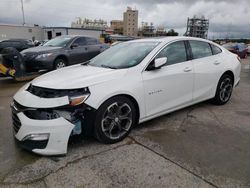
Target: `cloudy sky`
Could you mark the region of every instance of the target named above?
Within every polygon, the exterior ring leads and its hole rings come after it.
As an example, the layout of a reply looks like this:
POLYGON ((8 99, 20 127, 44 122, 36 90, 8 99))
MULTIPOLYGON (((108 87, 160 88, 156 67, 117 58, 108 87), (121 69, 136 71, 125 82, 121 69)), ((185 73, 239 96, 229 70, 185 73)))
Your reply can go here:
MULTIPOLYGON (((203 15, 210 20, 209 38, 233 37, 236 38, 245 37, 250 38, 250 11, 249 0, 167 0, 125 0, 121 1, 117 0, 24 0, 24 6, 26 23, 31 24, 37 24, 47 26, 68 26, 78 17, 97 19, 101 18, 107 20, 108 22, 113 19, 122 19, 123 13, 128 5, 139 10, 139 26, 142 21, 153 22, 155 26, 162 26, 168 29, 173 28, 178 31, 181 35, 185 32, 186 28, 187 17, 190 17, 203 15)), ((20 0, 0 0, 0 23, 22 24, 22 20, 21 5, 20 0)))

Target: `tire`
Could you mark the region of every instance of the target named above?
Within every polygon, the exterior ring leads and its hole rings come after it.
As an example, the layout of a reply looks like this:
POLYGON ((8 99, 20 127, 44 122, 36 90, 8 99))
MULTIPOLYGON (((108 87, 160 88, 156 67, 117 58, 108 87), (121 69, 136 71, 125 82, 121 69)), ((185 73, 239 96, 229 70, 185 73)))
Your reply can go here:
POLYGON ((229 74, 224 74, 220 79, 218 83, 215 97, 213 99, 213 103, 217 105, 221 105, 226 104, 229 100, 231 96, 233 89, 233 80, 232 76, 228 75, 229 74))
POLYGON ((67 63, 65 59, 61 58, 57 58, 54 62, 54 70, 56 70, 67 66, 67 63))
POLYGON ((126 97, 121 96, 117 96, 110 99, 103 103, 100 107, 97 112, 96 119, 94 125, 94 134, 97 140, 98 140, 103 143, 108 144, 112 144, 118 142, 122 140, 128 135, 135 124, 136 120, 136 110, 134 104, 126 97))

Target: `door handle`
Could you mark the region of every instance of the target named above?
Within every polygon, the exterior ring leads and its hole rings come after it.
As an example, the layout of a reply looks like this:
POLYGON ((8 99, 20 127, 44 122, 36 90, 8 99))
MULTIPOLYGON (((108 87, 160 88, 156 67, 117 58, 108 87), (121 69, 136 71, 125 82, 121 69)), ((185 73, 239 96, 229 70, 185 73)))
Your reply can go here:
POLYGON ((190 72, 192 69, 193 68, 187 67, 184 69, 184 72, 190 72))
POLYGON ((221 63, 219 61, 215 61, 214 64, 215 65, 219 65, 221 63))

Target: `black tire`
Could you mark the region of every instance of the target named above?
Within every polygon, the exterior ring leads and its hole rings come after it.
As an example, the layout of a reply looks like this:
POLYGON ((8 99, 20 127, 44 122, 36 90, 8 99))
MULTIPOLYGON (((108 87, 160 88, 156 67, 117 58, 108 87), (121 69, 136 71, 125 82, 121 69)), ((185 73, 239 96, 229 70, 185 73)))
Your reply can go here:
POLYGON ((110 144, 118 142, 122 140, 128 135, 135 124, 136 122, 136 110, 134 105, 133 102, 126 97, 122 96, 118 96, 110 99, 103 103, 99 108, 97 112, 96 119, 94 125, 94 134, 96 138, 97 139, 101 142, 106 144, 110 144), (127 117, 125 120, 126 115, 127 113, 127 117))
POLYGON ((220 78, 220 79, 218 83, 216 92, 215 96, 212 101, 213 101, 213 103, 217 105, 221 105, 226 104, 229 100, 231 96, 233 89, 233 79, 231 75, 225 74, 220 78))
POLYGON ((54 62, 54 70, 56 70, 67 66, 67 61, 65 59, 61 58, 57 58, 54 62))

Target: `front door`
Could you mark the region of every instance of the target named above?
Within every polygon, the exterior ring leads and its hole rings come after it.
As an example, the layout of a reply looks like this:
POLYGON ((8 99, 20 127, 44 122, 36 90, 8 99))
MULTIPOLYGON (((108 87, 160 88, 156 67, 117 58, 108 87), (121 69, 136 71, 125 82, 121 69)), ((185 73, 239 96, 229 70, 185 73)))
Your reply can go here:
POLYGON ((146 105, 146 112, 148 117, 173 109, 189 104, 192 100, 193 86, 194 79, 193 66, 192 61, 188 60, 184 41, 180 41, 169 44, 154 58, 167 57, 167 64, 159 69, 148 71, 147 70, 142 73, 143 80, 146 105))
POLYGON ((70 58, 69 56, 71 64, 80 63, 84 62, 88 60, 89 60, 89 49, 87 45, 86 41, 84 37, 80 37, 76 39, 72 44, 70 48, 70 58))

